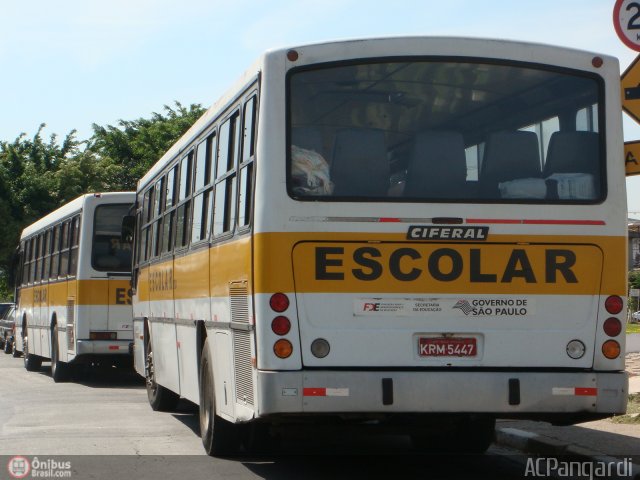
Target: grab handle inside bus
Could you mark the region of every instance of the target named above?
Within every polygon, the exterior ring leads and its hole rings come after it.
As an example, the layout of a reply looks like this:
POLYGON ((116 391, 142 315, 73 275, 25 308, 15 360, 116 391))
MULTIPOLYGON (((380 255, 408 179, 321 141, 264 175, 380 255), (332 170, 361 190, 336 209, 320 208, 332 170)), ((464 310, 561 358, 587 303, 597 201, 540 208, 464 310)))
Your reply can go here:
POLYGON ((128 215, 123 217, 122 221, 121 236, 121 242, 128 243, 132 243, 135 229, 135 223, 136 219, 134 215, 128 215))

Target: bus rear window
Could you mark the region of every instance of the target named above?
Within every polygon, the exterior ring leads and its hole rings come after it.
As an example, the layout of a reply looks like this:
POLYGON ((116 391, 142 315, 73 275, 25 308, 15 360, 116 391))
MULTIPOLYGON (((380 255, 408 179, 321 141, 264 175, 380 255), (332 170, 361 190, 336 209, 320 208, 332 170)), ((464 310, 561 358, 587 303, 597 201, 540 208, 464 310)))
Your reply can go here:
POLYGON ((122 242, 121 237, 122 221, 124 216, 128 215, 130 205, 124 204, 113 204, 111 205, 103 205, 96 207, 94 221, 94 230, 92 252, 92 265, 94 269, 100 271, 127 272, 131 272, 131 255, 132 251, 131 244, 122 242))
POLYGON ((357 63, 291 70, 288 79, 288 126, 289 150, 287 183, 289 195, 299 200, 526 203, 597 203, 605 195, 604 160, 598 115, 602 92, 601 79, 586 73, 563 69, 538 68, 529 64, 430 60, 357 63))

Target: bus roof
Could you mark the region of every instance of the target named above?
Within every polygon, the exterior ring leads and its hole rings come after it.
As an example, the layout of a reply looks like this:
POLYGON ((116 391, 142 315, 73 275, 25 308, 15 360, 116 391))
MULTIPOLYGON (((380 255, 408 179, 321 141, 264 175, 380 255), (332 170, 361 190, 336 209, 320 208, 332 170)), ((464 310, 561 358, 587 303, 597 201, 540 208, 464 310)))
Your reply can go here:
POLYGON ((135 192, 106 192, 104 193, 95 193, 85 194, 71 201, 28 226, 23 230, 20 239, 21 240, 46 227, 54 223, 71 215, 75 212, 80 211, 88 198, 98 197, 105 199, 114 199, 118 198, 125 202, 133 202, 135 199, 135 192))

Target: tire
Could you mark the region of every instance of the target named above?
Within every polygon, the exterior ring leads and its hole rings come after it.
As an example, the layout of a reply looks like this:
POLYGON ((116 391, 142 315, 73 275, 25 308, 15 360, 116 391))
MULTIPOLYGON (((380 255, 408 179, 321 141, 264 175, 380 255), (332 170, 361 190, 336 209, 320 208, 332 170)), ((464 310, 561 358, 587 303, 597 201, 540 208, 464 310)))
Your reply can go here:
POLYGON ((200 403, 199 408, 199 422, 202 441, 206 453, 211 456, 233 456, 238 454, 241 446, 241 427, 223 419, 216 414, 212 362, 208 338, 204 345, 200 363, 199 384, 200 403))
POLYGON ((11 342, 11 347, 12 353, 11 351, 12 357, 17 358, 21 356, 21 352, 17 350, 16 346, 17 346, 15 338, 15 336, 14 336, 11 342))
POLYGON ((10 354, 14 351, 13 346, 13 341, 9 338, 5 338, 4 345, 3 349, 5 354, 10 354))
POLYGON ((180 397, 175 393, 156 383, 155 376, 155 369, 153 361, 153 353, 150 339, 148 336, 145 340, 146 347, 145 380, 148 398, 151 408, 155 411, 175 411, 180 397))
POLYGON ((53 329, 51 342, 52 346, 51 357, 51 376, 55 383, 59 383, 68 381, 70 377, 71 367, 68 363, 61 361, 59 357, 57 325, 54 324, 53 329))
MULTIPOLYGON (((42 358, 36 355, 29 353, 28 342, 28 334, 23 337, 24 360, 24 364, 27 371, 39 371, 41 367, 42 362, 42 358)), ((28 331, 25 327, 24 332, 28 331)))

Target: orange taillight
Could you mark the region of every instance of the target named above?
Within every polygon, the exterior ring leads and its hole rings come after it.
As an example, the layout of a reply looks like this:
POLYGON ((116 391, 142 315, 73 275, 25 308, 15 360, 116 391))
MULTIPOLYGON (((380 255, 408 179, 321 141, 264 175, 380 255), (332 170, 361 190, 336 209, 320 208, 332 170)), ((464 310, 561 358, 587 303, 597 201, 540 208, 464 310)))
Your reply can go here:
POLYGON ((602 346, 602 352, 604 356, 608 359, 613 359, 618 358, 621 352, 621 348, 619 343, 614 340, 609 340, 604 342, 602 346))
POLYGON ((290 341, 285 339, 281 339, 276 341, 273 348, 274 352, 276 356, 283 359, 287 358, 291 355, 293 351, 293 347, 290 341))

